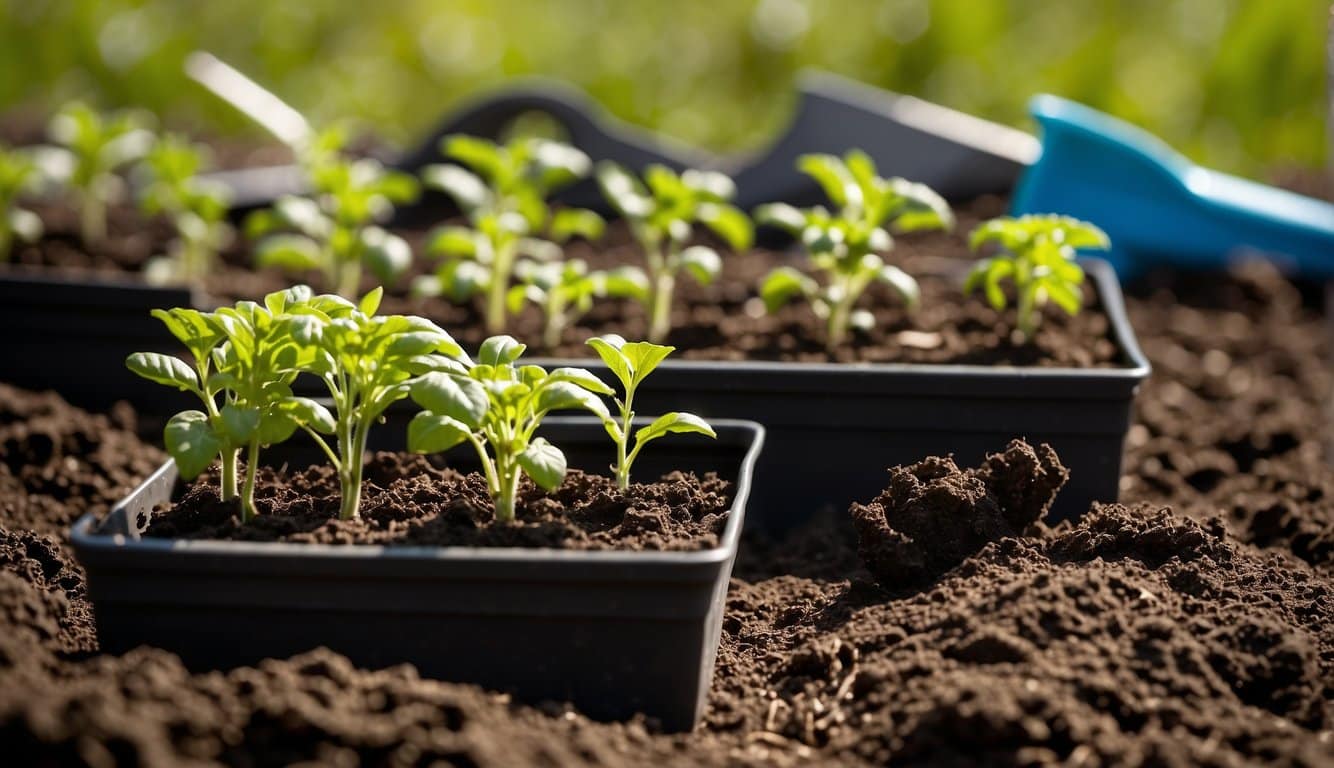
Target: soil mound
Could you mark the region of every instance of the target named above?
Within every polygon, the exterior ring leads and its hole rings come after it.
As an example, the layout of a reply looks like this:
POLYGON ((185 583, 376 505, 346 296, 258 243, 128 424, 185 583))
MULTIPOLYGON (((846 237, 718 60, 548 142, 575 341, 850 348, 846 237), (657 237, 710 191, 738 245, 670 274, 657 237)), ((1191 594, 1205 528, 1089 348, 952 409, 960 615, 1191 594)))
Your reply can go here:
POLYGON ((1045 514, 1069 474, 1049 445, 1034 447, 1016 439, 1001 453, 990 455, 979 469, 960 470, 951 458, 932 457, 912 465, 890 469, 890 486, 868 505, 853 504, 850 513, 859 538, 858 551, 871 572, 882 585, 892 589, 925 582, 940 576, 992 541, 1021 534, 1045 514))

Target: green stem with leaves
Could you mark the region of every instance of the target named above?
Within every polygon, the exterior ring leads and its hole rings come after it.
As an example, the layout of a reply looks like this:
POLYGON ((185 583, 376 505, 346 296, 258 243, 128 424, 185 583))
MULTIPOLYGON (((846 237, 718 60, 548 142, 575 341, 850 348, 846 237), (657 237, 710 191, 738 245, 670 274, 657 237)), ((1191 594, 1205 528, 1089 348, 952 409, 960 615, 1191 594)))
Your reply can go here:
POLYGON ((674 254, 663 255, 658 245, 645 243, 650 278, 649 322, 648 341, 655 343, 661 343, 671 331, 671 305, 674 292, 675 278, 669 267, 674 254))
POLYGON ((250 442, 247 451, 245 474, 240 496, 240 504, 243 524, 253 520, 257 515, 254 500, 254 492, 258 465, 260 446, 258 438, 250 442))
POLYGON ((106 236, 106 205, 93 191, 83 189, 78 196, 78 203, 80 218, 80 231, 83 242, 87 244, 102 242, 106 236))
POLYGON ((509 288, 509 281, 514 265, 516 245, 512 237, 507 237, 495 243, 493 261, 491 268, 491 276, 487 289, 485 313, 485 328, 489 334, 499 334, 504 332, 506 324, 506 294, 509 288))

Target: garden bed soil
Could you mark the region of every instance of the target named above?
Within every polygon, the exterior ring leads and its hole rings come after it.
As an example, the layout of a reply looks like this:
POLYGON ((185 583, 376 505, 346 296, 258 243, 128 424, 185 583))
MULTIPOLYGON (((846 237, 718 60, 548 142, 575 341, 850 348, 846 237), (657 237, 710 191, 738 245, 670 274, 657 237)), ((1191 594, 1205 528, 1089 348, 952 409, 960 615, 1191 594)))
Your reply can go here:
POLYGON ((440 547, 444 546, 646 550, 699 550, 717 547, 731 508, 732 484, 711 474, 701 478, 691 473, 672 473, 656 482, 634 483, 622 493, 611 478, 571 469, 560 487, 547 495, 526 478, 521 482, 514 523, 497 525, 484 477, 476 472, 462 473, 422 456, 379 451, 368 459, 359 520, 338 520, 340 497, 337 474, 329 465, 316 465, 299 472, 262 468, 257 479, 256 501, 259 517, 250 524, 241 524, 235 503, 220 501, 215 477, 194 482, 174 505, 156 513, 143 535, 160 538, 440 547))
MULTIPOLYGON (((1073 319, 1051 306, 1033 343, 1021 343, 1014 333, 1012 309, 999 317, 980 297, 962 297, 962 276, 973 256, 967 252, 963 236, 981 221, 1004 212, 1002 200, 984 197, 960 209, 957 232, 913 234, 900 238, 890 259, 918 278, 922 289, 921 308, 910 313, 885 285, 872 285, 861 303, 876 316, 876 326, 832 353, 823 346, 823 324, 800 302, 768 315, 758 297, 758 285, 768 272, 781 264, 807 270, 806 259, 796 252, 759 247, 743 254, 723 254, 723 273, 713 286, 700 286, 684 276, 678 283, 674 328, 668 342, 679 348, 678 359, 814 362, 894 362, 1075 367, 1113 367, 1124 363, 1092 286, 1085 286, 1086 310, 1073 319)), ((51 205, 39 208, 48 221, 49 236, 40 243, 18 249, 12 269, 25 274, 56 274, 73 279, 93 277, 135 278, 149 258, 165 251, 171 234, 161 222, 145 223, 132 208, 112 208, 107 244, 91 249, 81 247, 69 212, 51 205)), ((321 289, 319 273, 296 276, 251 268, 249 243, 236 242, 222 256, 224 266, 204 287, 213 302, 253 299, 301 280, 321 289)), ((644 309, 630 300, 602 300, 566 334, 558 348, 533 350, 550 357, 590 357, 585 338, 614 331, 628 338, 643 338, 647 327, 644 309)), ((414 299, 407 296, 407 277, 388 287, 381 312, 421 314, 435 320, 471 349, 483 341, 482 314, 475 305, 454 305, 442 299, 414 299)), ((576 242, 567 247, 567 257, 585 259, 594 269, 641 263, 643 258, 623 223, 613 222, 600 243, 576 242)), ((511 321, 509 332, 522 340, 540 340, 542 318, 531 305, 511 321)), ((424 253, 425 231, 405 231, 416 252, 415 274, 429 272, 436 262, 424 253)))
MULTIPOLYGON (((822 518, 785 541, 756 538, 744 542, 732 582, 707 718, 692 735, 659 735, 651 722, 594 723, 560 704, 520 707, 501 694, 419 678, 409 667, 367 672, 324 650, 223 673, 191 674, 170 654, 144 648, 122 656, 91 655, 79 571, 55 538, 16 533, 8 517, 0 563, 0 670, 0 744, 20 762, 284 764, 302 760, 329 763, 504 765, 1107 764, 1329 764, 1334 757, 1334 564, 1319 543, 1334 535, 1334 472, 1329 463, 1330 349, 1323 318, 1271 270, 1256 267, 1228 278, 1178 279, 1145 288, 1129 301, 1132 319, 1159 374, 1146 383, 1129 447, 1123 496, 1135 503, 1094 507, 1078 524, 1025 526, 1028 512, 957 549, 962 562, 915 584, 879 584, 858 555, 857 532, 846 513, 822 518)), ((1040 461, 1019 488, 1043 489, 1053 481, 1040 461)), ((984 502, 956 509, 960 524, 993 514, 984 502)), ((977 476, 978 469, 944 472, 944 477, 977 476)))

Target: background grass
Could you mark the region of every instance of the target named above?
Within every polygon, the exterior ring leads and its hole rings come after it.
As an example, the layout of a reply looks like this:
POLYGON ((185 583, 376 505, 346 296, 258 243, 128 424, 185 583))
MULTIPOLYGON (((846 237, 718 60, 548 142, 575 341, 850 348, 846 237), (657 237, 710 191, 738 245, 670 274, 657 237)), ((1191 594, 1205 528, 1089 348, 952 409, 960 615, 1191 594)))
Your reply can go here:
POLYGON ((137 104, 155 110, 171 122, 216 133, 253 133, 254 128, 184 78, 179 65, 187 52, 203 46, 255 77, 317 121, 355 117, 391 141, 405 142, 460 99, 519 75, 539 74, 565 79, 585 89, 618 116, 713 150, 752 149, 780 130, 792 106, 793 75, 803 67, 823 68, 1017 126, 1029 127, 1025 106, 1032 93, 1046 91, 1074 98, 1147 127, 1201 162, 1243 174, 1278 166, 1320 167, 1328 154, 1326 52, 1330 7, 1325 0, 677 0, 662 3, 639 0, 455 0, 300 0, 0 0, 0 109, 45 110, 75 95, 105 106, 137 104))

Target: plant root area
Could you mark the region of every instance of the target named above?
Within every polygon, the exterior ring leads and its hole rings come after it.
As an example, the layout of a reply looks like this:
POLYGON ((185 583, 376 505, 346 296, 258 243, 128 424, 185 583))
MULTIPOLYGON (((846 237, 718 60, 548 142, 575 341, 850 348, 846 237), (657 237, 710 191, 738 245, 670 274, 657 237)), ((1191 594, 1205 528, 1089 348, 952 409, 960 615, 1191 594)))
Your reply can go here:
POLYGON ((121 656, 99 654, 84 579, 65 542, 63 527, 84 510, 102 511, 162 457, 137 439, 132 413, 88 415, 49 395, 0 390, 0 751, 6 764, 452 765, 467 766, 809 765, 1334 765, 1334 469, 1330 464, 1331 329, 1315 301, 1265 267, 1248 267, 1226 276, 1153 278, 1131 292, 1130 315, 1156 371, 1144 387, 1128 441, 1121 504, 1095 505, 1078 523, 1047 527, 1040 517, 1067 473, 1045 446, 1002 442, 980 467, 960 467, 944 456, 887 471, 884 494, 822 519, 786 540, 746 539, 730 586, 718 660, 703 722, 690 734, 659 734, 653 722, 595 723, 560 702, 523 706, 502 693, 420 678, 411 667, 362 671, 327 649, 226 672, 191 674, 171 654, 145 647, 121 656))

